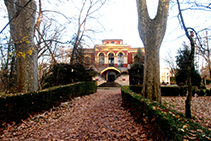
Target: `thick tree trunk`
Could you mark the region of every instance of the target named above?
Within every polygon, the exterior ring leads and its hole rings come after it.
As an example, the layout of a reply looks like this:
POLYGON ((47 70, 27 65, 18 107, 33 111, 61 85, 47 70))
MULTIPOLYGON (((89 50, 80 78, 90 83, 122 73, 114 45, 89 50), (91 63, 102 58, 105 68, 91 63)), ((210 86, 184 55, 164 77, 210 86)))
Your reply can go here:
MULTIPOLYGON (((209 75, 211 81, 211 62, 210 61, 208 62, 209 66, 209 75)), ((209 60, 210 60, 210 59, 209 58, 209 60)))
POLYGON ((159 2, 157 14, 155 18, 154 19, 150 19, 147 9, 146 2, 146 0, 137 0, 138 16, 138 22, 139 22, 138 26, 140 38, 142 39, 144 45, 145 51, 145 56, 144 77, 144 81, 143 88, 142 92, 144 96, 152 100, 156 101, 160 103, 161 102, 160 81, 160 76, 159 55, 159 51, 166 29, 167 18, 169 6, 169 0, 159 0, 159 2))
POLYGON ((35 47, 33 36, 35 20, 36 8, 36 4, 34 0, 28 1, 30 0, 23 0, 19 1, 13 0, 5 0, 5 4, 7 8, 9 17, 9 20, 13 19, 10 23, 10 32, 12 36, 13 41, 15 45, 16 54, 17 60, 17 81, 18 85, 17 88, 18 92, 25 92, 36 91, 37 89, 37 78, 38 74, 37 69, 38 71, 37 58, 37 50, 35 47))
POLYGON ((144 74, 144 80, 143 91, 142 91, 144 96, 152 100, 156 101, 161 102, 161 98, 160 83, 160 75, 159 58, 159 47, 158 49, 154 49, 154 44, 150 44, 145 47, 145 59, 144 74))

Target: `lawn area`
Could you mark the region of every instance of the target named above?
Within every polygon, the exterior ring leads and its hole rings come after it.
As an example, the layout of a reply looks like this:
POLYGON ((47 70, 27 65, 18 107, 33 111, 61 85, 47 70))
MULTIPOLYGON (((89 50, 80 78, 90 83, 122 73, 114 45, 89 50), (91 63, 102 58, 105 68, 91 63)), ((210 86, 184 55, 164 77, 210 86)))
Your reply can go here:
MULTIPOLYGON (((202 126, 207 127, 211 130, 211 97, 209 96, 203 96, 199 97, 195 96, 192 99, 192 104, 191 108, 192 116, 194 117, 194 121, 199 122, 202 126)), ((186 97, 182 96, 175 97, 167 96, 163 96, 162 99, 162 103, 168 107, 170 107, 175 110, 179 112, 185 113, 185 103, 186 97)))

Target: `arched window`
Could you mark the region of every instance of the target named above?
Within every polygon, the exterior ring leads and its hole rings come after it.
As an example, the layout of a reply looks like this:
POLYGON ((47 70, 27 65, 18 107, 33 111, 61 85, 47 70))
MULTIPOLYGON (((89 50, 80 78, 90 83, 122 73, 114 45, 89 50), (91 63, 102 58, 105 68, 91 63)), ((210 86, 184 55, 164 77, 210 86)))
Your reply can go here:
POLYGON ((113 53, 109 53, 108 57, 109 61, 108 59, 109 65, 110 66, 114 66, 114 54, 113 53))
POLYGON ((99 64, 100 66, 104 66, 104 54, 102 53, 100 53, 99 58, 99 64))
POLYGON ((124 63, 124 57, 123 53, 119 53, 118 55, 117 64, 118 62, 118 67, 123 67, 124 63))

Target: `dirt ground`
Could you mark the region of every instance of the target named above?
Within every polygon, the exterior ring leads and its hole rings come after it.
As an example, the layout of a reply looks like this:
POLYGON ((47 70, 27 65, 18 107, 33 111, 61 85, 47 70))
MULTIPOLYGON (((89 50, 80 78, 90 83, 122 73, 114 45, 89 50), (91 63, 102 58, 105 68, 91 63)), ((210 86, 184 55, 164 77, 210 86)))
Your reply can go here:
MULTIPOLYGON (((194 118, 195 121, 200 123, 202 126, 207 127, 211 130, 211 97, 209 96, 195 96, 193 97, 192 98, 191 113, 194 118)), ((185 103, 186 97, 184 96, 172 97, 168 96, 166 97, 162 97, 162 103, 166 105, 179 112, 185 113, 185 103)))

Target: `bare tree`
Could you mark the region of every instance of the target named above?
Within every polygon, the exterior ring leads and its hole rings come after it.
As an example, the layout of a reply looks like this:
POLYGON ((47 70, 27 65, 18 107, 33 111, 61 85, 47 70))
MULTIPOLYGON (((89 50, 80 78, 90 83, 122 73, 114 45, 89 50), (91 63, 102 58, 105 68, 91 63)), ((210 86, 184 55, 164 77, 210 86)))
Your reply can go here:
POLYGON ((0 68, 0 91, 11 92, 15 92, 16 90, 16 80, 17 82, 15 75, 16 77, 15 72, 16 60, 14 55, 13 55, 15 51, 13 42, 12 41, 11 36, 9 37, 5 36, 7 37, 2 40, 1 39, 0 50, 1 65, 0 68))
POLYGON ((209 44, 208 31, 206 31, 206 33, 205 40, 204 40, 200 42, 203 42, 204 41, 204 45, 203 43, 204 48, 201 48, 201 46, 196 45, 197 49, 196 48, 197 52, 196 53, 204 58, 207 64, 207 65, 209 72, 210 80, 211 78, 211 58, 210 57, 211 53, 211 49, 209 48, 209 44))
MULTIPOLYGON (((187 80, 188 88, 188 95, 186 99, 185 104, 186 109, 185 114, 187 118, 191 118, 191 109, 192 93, 192 86, 191 75, 192 71, 191 67, 192 68, 194 64, 193 64, 195 49, 194 35, 195 32, 196 36, 197 37, 198 37, 196 32, 193 28, 187 27, 186 26, 183 18, 182 11, 181 9, 179 0, 177 0, 177 2, 179 13, 180 20, 183 28, 185 32, 185 34, 189 40, 190 42, 191 47, 191 51, 189 55, 187 70, 188 72, 187 80), (190 29, 190 33, 189 31, 190 29)), ((200 44, 201 48, 203 47, 200 44)))
POLYGON ((38 71, 37 62, 37 51, 35 47, 33 35, 34 31, 35 20, 36 8, 36 4, 34 0, 23 0, 19 1, 15 0, 4 0, 8 12, 10 24, 10 32, 15 46, 17 61, 17 78, 18 90, 19 92, 23 92, 36 91, 37 89, 37 69, 38 71))
POLYGON ((166 55, 164 59, 163 58, 164 63, 165 61, 166 63, 170 69, 171 76, 175 76, 176 72, 176 68, 175 59, 172 57, 174 57, 171 52, 171 50, 169 50, 166 55))
POLYGON ((102 7, 106 2, 108 0, 83 0, 82 6, 79 13, 78 20, 78 28, 73 41, 73 47, 71 57, 70 59, 70 63, 73 63, 75 58, 76 58, 77 52, 80 52, 80 50, 83 44, 84 37, 85 37, 91 40, 91 38, 88 33, 93 32, 95 32, 96 31, 90 28, 87 28, 87 24, 88 20, 93 19, 97 20, 93 15, 102 8, 102 7), (88 7, 85 6, 88 5, 88 7))
MULTIPOLYGON (((52 48, 54 42, 55 43, 60 42, 59 39, 59 38, 62 33, 62 31, 66 28, 64 27, 57 27, 57 25, 54 25, 53 27, 53 21, 55 21, 51 18, 49 18, 46 20, 43 18, 44 12, 50 12, 49 10, 42 10, 42 2, 43 1, 39 0, 39 8, 37 20, 35 26, 35 30, 34 32, 36 41, 36 45, 38 52, 38 60, 42 55, 43 57, 44 53, 48 52, 52 59, 54 63, 57 63, 57 61, 55 57, 55 55, 52 48), (54 28, 53 30, 51 29, 54 28), (45 45, 42 45, 43 44, 45 45)), ((57 12, 55 11, 50 11, 53 13, 57 12)), ((54 51, 56 48, 57 47, 54 47, 54 51)))
POLYGON ((166 30, 167 16, 168 16, 169 2, 171 0, 159 0, 159 2, 157 14, 155 18, 154 19, 150 19, 147 9, 146 0, 137 0, 138 16, 138 20, 139 22, 138 27, 140 38, 142 39, 144 46, 145 50, 145 54, 144 75, 144 81, 143 88, 142 92, 144 96, 152 100, 156 101, 160 103, 161 101, 160 80, 160 71, 159 56, 159 52, 162 41, 166 30))

